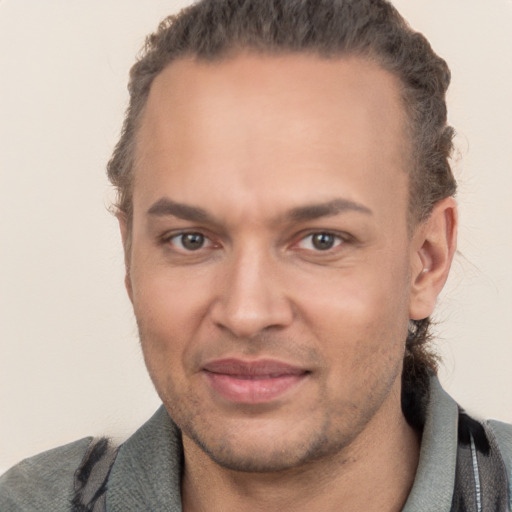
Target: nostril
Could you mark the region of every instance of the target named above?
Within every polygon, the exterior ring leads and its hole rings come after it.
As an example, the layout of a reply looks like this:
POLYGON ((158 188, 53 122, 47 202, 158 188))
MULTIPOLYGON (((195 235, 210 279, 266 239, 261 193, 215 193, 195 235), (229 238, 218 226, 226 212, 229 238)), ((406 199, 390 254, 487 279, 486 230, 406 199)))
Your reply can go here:
POLYGON ((230 301, 216 303, 212 308, 211 317, 213 322, 216 326, 229 331, 233 335, 240 338, 251 338, 263 332, 267 332, 270 330, 280 330, 286 328, 293 321, 293 312, 291 307, 283 297, 278 302, 277 298, 273 301, 263 300, 240 303, 236 303, 233 296, 230 301))
POLYGON ((275 261, 268 256, 268 246, 261 247, 261 242, 258 238, 258 243, 249 241, 243 244, 239 244, 233 251, 229 260, 224 268, 225 272, 219 280, 219 285, 217 297, 211 308, 211 318, 216 325, 228 330, 236 337, 250 338, 269 329, 281 329, 290 324, 293 318, 293 312, 284 287, 280 285, 279 275, 276 274, 275 261))

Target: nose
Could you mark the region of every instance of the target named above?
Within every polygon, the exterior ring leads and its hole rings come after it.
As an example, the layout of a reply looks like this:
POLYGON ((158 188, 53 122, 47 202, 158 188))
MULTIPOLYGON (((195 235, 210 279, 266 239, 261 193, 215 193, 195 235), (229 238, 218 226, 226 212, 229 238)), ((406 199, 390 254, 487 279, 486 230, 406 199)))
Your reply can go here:
POLYGON ((247 249, 237 255, 233 255, 226 264, 226 268, 216 301, 212 304, 211 313, 211 318, 218 327, 229 331, 233 335, 239 338, 252 338, 262 332, 271 329, 282 329, 290 325, 294 317, 293 305, 282 282, 279 270, 279 263, 273 260, 271 256, 260 251, 247 249))

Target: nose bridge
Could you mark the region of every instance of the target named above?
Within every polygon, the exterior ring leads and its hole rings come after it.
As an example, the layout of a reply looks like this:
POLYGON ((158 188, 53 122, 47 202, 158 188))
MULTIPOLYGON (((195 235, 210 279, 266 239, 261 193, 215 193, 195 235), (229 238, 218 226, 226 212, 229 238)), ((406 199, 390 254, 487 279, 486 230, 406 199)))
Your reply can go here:
POLYGON ((249 338, 261 331, 270 327, 283 327, 289 324, 293 315, 292 308, 279 278, 279 263, 268 248, 260 243, 255 242, 246 244, 235 249, 227 260, 223 283, 221 287, 221 293, 214 307, 213 317, 215 322, 231 331, 235 336, 249 338))

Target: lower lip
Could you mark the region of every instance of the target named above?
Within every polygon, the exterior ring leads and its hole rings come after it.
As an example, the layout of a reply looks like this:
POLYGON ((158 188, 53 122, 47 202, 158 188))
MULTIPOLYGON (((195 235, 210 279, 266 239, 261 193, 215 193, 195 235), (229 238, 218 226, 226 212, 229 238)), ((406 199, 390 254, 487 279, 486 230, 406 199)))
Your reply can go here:
POLYGON ((280 397, 300 383, 306 376, 306 374, 292 375, 285 375, 274 377, 257 378, 245 379, 230 375, 208 372, 204 372, 213 390, 226 399, 232 402, 250 404, 260 404, 269 402, 280 397))

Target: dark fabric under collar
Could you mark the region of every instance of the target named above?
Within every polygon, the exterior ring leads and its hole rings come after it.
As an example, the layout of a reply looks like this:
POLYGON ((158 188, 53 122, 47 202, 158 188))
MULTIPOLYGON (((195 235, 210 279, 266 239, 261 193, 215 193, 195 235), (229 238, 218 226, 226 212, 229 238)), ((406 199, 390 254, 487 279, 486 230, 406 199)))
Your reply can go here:
MULTIPOLYGON (((122 445, 108 480, 107 512, 124 512, 128 510, 159 512, 182 512, 180 486, 183 467, 183 452, 180 432, 162 406, 149 421, 122 445)), ((434 377, 431 382, 430 393, 422 439, 420 458, 415 480, 402 512, 465 512, 479 509, 465 508, 469 503, 462 504, 454 494, 454 489, 466 492, 462 487, 469 482, 466 472, 472 469, 473 454, 469 443, 469 453, 462 454, 465 462, 457 461, 459 407, 441 387, 438 379, 434 377)), ((502 508, 481 508, 482 512, 502 512, 502 508)), ((501 495, 498 507, 505 506, 506 496, 501 495)), ((506 479, 504 465, 500 462, 502 479, 506 479)), ((482 469, 489 474, 484 478, 493 478, 491 470, 482 469)), ((500 489, 506 489, 506 483, 500 482, 500 489)), ((495 441, 491 434, 489 438, 492 445, 495 441)), ((477 457, 486 457, 482 451, 477 457)), ((483 460, 483 469, 489 460, 483 460)))

